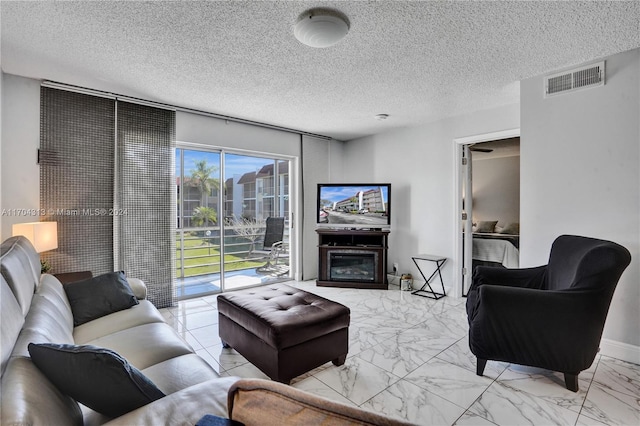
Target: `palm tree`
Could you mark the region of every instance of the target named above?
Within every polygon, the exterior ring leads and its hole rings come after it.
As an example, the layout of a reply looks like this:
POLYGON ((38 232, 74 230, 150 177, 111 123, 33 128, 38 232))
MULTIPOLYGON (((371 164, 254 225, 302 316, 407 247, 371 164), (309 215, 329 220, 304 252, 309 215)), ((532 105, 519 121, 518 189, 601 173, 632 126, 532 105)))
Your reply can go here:
POLYGON ((192 223, 197 226, 201 226, 203 225, 206 227, 209 223, 214 224, 217 222, 217 213, 215 209, 210 207, 200 206, 194 209, 192 217, 192 223))
POLYGON ((219 180, 210 176, 218 170, 217 166, 208 166, 207 161, 204 159, 195 163, 196 168, 191 170, 191 177, 192 181, 199 189, 202 197, 201 202, 201 207, 207 207, 207 199, 213 188, 219 189, 219 180))

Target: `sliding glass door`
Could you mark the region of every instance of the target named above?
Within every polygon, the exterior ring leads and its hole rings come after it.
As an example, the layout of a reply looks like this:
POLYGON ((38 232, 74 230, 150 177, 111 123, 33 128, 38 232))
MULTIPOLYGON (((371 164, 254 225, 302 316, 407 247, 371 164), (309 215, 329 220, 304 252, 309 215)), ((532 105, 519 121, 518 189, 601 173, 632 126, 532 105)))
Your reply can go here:
POLYGON ((177 285, 177 297, 188 297, 289 279, 289 161, 285 160, 225 152, 178 148, 176 154, 177 201, 178 205, 176 245, 177 285))

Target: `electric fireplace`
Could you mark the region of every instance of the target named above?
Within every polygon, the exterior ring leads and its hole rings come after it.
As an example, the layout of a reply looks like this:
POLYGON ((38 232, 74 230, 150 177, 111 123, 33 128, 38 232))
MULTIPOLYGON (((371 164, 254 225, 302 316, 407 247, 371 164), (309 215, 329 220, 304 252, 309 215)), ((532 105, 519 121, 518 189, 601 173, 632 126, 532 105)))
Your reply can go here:
POLYGON ((387 255, 387 242, 388 230, 338 229, 320 228, 316 230, 319 238, 318 278, 316 282, 318 286, 378 289, 387 289, 386 269, 387 255))
POLYGON ((330 281, 376 282, 378 278, 376 275, 378 258, 378 253, 357 250, 341 251, 327 251, 327 274, 330 281))

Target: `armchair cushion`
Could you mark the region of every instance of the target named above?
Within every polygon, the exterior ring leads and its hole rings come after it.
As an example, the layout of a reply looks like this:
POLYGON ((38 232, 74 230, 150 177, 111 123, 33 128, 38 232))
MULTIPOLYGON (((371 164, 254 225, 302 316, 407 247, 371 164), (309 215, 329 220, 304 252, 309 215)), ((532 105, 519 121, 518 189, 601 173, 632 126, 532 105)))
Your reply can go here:
POLYGON ((100 275, 92 278, 67 284, 64 287, 68 299, 72 310, 74 321, 74 326, 78 326, 90 321, 115 312, 129 308, 139 303, 130 286, 127 280, 124 272, 120 271, 100 275))
POLYGON ((114 351, 89 345, 81 346, 61 344, 32 344, 28 348, 32 361, 60 391, 88 407, 109 417, 117 417, 165 396, 149 379, 114 351))

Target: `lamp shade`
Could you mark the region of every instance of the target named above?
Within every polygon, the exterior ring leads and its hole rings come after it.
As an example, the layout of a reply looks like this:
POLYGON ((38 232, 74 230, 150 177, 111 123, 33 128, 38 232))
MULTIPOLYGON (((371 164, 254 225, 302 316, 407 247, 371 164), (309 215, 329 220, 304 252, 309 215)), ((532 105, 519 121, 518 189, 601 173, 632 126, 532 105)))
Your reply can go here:
POLYGON ((294 28, 294 35, 300 42, 308 46, 316 48, 325 48, 334 45, 345 37, 349 30, 350 25, 347 18, 338 11, 323 9, 313 9, 304 13, 299 19, 294 28))
POLYGON ((38 253, 58 248, 57 229, 57 222, 33 222, 29 223, 13 224, 12 231, 13 236, 21 235, 26 237, 32 244, 38 253))

